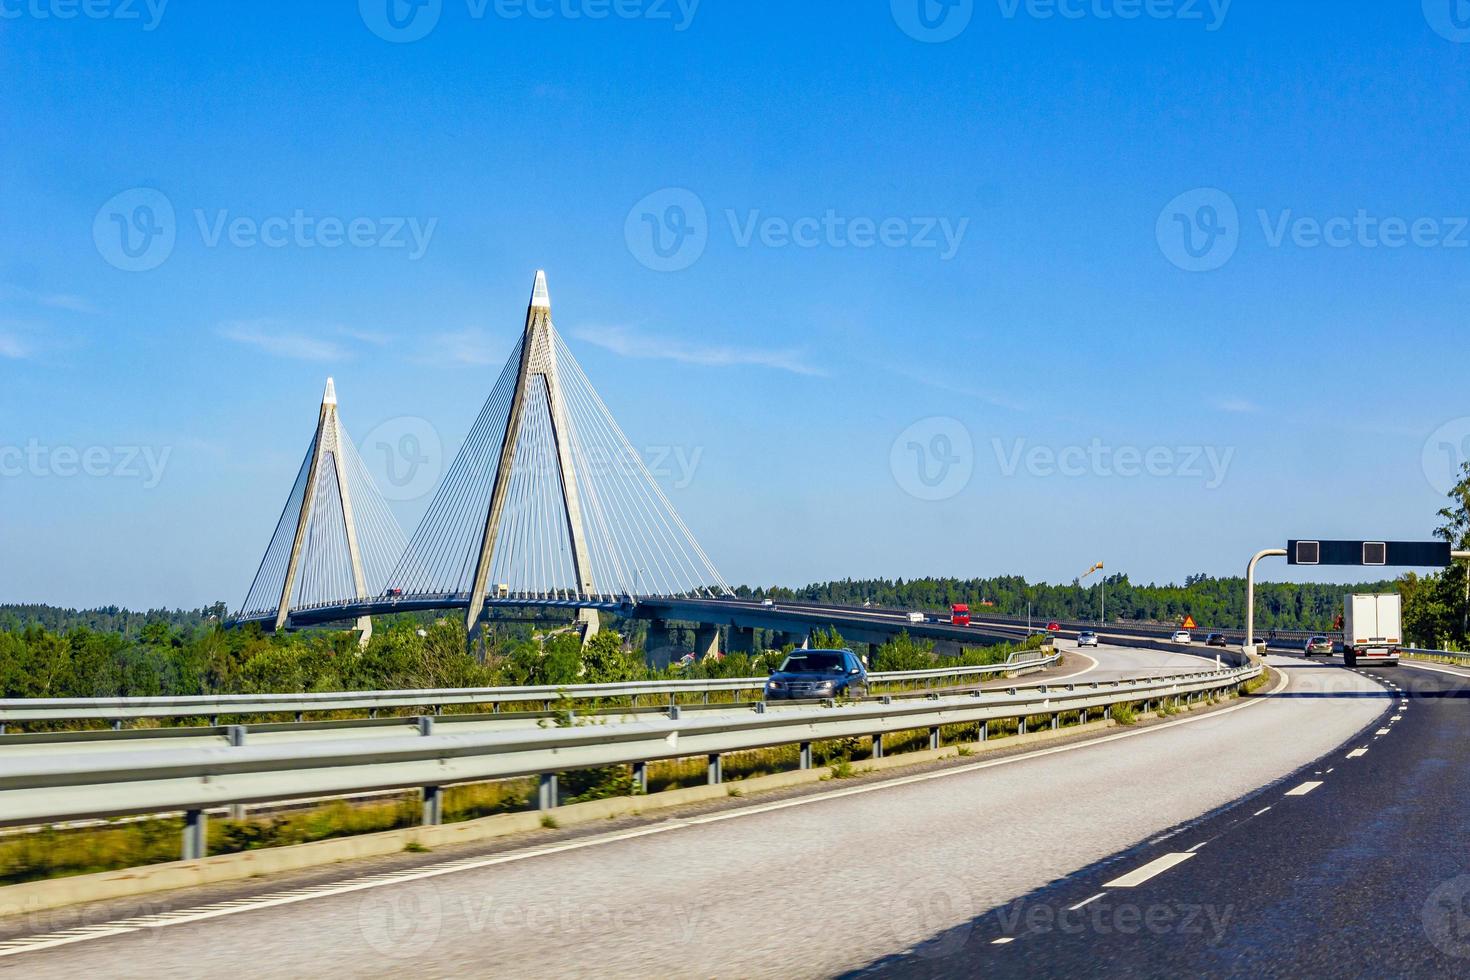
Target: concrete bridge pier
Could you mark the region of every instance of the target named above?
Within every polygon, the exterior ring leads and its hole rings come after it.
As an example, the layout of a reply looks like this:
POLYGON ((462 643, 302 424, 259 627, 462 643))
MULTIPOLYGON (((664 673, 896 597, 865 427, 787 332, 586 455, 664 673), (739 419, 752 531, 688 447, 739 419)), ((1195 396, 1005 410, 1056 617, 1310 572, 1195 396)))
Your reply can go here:
POLYGON ((583 609, 577 610, 576 625, 581 634, 584 645, 594 637, 600 630, 600 615, 597 609, 583 609))
POLYGON ((755 653, 755 628, 730 626, 727 641, 728 648, 727 652, 751 654, 755 653))
POLYGON ((696 631, 694 651, 696 658, 702 660, 708 657, 716 656, 720 651, 720 627, 701 624, 696 631))

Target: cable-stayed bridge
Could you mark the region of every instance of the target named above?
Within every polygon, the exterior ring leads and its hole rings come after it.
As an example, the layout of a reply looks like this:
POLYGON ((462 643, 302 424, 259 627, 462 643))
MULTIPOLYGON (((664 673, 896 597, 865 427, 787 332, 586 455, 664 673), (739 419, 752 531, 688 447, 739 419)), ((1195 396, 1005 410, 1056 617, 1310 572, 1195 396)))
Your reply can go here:
POLYGON ((553 325, 546 276, 538 271, 520 337, 417 529, 407 540, 339 421, 336 391, 329 378, 311 442, 254 580, 234 622, 260 622, 274 629, 356 619, 366 641, 372 613, 463 607, 469 633, 492 604, 573 608, 587 632, 597 630, 597 611, 626 607, 651 598, 713 599, 731 594, 727 584, 657 483, 553 325))

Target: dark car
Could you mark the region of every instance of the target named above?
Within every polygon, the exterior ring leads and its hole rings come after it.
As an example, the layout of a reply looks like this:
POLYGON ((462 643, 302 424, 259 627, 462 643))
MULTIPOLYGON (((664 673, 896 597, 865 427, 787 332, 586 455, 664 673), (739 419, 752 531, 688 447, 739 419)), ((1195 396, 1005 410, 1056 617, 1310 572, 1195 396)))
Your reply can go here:
POLYGON ((1223 648, 1228 646, 1227 638, 1222 634, 1218 633, 1209 633, 1205 641, 1205 645, 1209 647, 1218 647, 1223 648))
POLYGON ((831 698, 844 696, 861 697, 867 694, 867 672, 860 658, 850 650, 797 650, 792 652, 775 672, 770 675, 765 687, 766 700, 831 698))

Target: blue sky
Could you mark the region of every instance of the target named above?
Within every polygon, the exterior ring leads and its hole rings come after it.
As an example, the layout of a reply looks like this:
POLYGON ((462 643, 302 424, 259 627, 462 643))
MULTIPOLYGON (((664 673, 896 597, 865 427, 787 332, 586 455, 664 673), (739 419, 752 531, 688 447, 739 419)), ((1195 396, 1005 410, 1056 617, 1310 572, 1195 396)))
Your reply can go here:
MULTIPOLYGON (((334 375, 349 433, 433 432, 447 465, 516 340, 535 268, 547 269, 558 326, 636 446, 671 456, 665 488, 730 581, 796 583, 844 576, 1011 573, 1068 581, 1099 559, 1140 581, 1240 572, 1251 552, 1295 536, 1421 538, 1430 533, 1448 465, 1470 446, 1463 366, 1470 244, 1464 187, 1470 40, 1445 3, 1124 0, 921 0, 864 3, 635 0, 443 0, 386 17, 388 0, 222 4, 0 0, 0 600, 190 606, 243 597, 302 457, 325 376, 334 375)), ((423 493, 393 505, 409 529, 429 502, 423 493)))

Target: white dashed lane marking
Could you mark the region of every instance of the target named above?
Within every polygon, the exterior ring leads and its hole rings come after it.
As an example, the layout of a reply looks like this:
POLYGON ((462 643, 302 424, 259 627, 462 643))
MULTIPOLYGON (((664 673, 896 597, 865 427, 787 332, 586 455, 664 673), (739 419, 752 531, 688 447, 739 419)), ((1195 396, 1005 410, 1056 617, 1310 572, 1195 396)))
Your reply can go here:
POLYGON ((1105 884, 1104 888, 1126 888, 1135 887, 1146 882, 1154 877, 1195 856, 1193 852, 1176 852, 1161 856, 1153 861, 1105 884))
POLYGON ((1307 781, 1287 792, 1285 796, 1303 796, 1322 785, 1322 781, 1307 781))
POLYGON ((1347 758, 1351 759, 1354 758, 1358 758, 1366 754, 1368 750, 1365 746, 1354 750, 1348 753, 1347 758))

